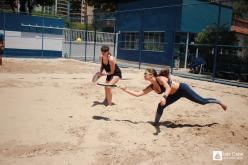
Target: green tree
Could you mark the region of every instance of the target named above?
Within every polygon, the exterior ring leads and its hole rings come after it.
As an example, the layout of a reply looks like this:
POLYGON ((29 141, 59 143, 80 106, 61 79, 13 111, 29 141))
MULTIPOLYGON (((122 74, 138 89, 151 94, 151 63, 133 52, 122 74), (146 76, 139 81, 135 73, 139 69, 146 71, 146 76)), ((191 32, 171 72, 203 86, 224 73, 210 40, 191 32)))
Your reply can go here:
POLYGON ((235 17, 248 18, 248 0, 238 0, 240 1, 235 1, 233 2, 233 6, 234 14, 233 14, 235 17))
POLYGON ((19 4, 20 2, 20 12, 25 13, 27 12, 26 5, 28 9, 28 13, 31 13, 36 4, 36 1, 34 0, 20 0, 19 4))
MULTIPOLYGON (((19 0, 20 10, 20 12, 25 13, 27 12, 27 8, 28 9, 28 13, 30 14, 34 8, 35 7, 40 5, 40 7, 41 5, 43 9, 45 5, 46 6, 51 6, 55 4, 55 0, 19 0)), ((10 6, 13 12, 15 12, 15 11, 17 7, 17 1, 15 0, 7 0, 7 2, 10 6)))
POLYGON ((86 3, 90 6, 95 6, 93 7, 99 10, 112 12, 116 10, 117 5, 117 1, 115 0, 86 0, 86 3))
POLYGON ((215 35, 218 31, 218 44, 221 45, 232 45, 236 43, 237 41, 237 39, 234 33, 235 32, 230 32, 227 26, 225 25, 222 26, 218 28, 216 25, 214 25, 206 27, 203 31, 198 33, 195 39, 195 42, 199 44, 214 44, 215 42, 215 35))
POLYGON ((35 5, 39 5, 42 6, 42 11, 44 11, 44 7, 47 6, 51 6, 55 4, 55 0, 36 0, 35 5))
POLYGON ((19 4, 20 2, 20 12, 25 13, 26 13, 26 4, 27 0, 20 0, 19 4))
POLYGON ((7 2, 10 6, 13 12, 15 12, 15 11, 17 7, 17 5, 16 0, 7 0, 7 2))
POLYGON ((240 59, 236 56, 239 49, 235 47, 234 47, 238 41, 236 36, 234 32, 229 31, 228 27, 224 26, 224 25, 218 28, 216 25, 206 27, 202 32, 199 32, 195 38, 195 43, 199 45, 198 48, 200 53, 206 61, 207 63, 208 68, 211 68, 213 63, 213 50, 216 38, 216 32, 218 35, 217 41, 218 47, 218 56, 217 61, 221 62, 222 63, 239 63, 240 59), (219 45, 224 45, 222 46, 219 45), (226 45, 231 45, 229 46, 226 45))

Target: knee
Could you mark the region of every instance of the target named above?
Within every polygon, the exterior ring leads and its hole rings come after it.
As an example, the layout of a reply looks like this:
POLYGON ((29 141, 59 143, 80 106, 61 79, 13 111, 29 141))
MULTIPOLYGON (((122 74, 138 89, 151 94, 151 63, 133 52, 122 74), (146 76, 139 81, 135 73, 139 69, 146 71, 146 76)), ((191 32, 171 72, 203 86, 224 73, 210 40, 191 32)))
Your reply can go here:
POLYGON ((200 104, 204 105, 210 103, 210 101, 208 100, 203 100, 200 104))
POLYGON ((108 93, 112 93, 112 89, 110 88, 108 88, 106 89, 108 93))
POLYGON ((111 88, 106 86, 105 89, 105 90, 109 90, 107 91, 111 90, 111 88))

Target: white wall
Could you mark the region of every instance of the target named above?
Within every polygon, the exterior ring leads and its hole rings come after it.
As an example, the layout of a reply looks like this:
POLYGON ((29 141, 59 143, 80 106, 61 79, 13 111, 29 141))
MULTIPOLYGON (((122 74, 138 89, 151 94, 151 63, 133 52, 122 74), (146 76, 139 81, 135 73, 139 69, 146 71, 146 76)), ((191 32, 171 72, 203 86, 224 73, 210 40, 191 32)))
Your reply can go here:
MULTIPOLYGON (((85 59, 85 43, 81 42, 83 43, 78 44, 74 42, 73 44, 73 41, 70 48, 70 42, 64 42, 62 54, 62 56, 72 58, 81 59, 85 59)), ((114 45, 113 43, 109 43, 105 42, 106 43, 96 43, 95 50, 95 61, 99 61, 99 56, 101 52, 100 53, 101 47, 102 45, 106 45, 109 46, 111 55, 114 55, 114 45)), ((88 60, 94 60, 94 44, 93 42, 89 42, 87 43, 86 58, 88 60)), ((117 54, 116 52, 118 51, 115 51, 116 55, 117 54)))
MULTIPOLYGON (((42 34, 40 33, 33 33, 23 32, 9 31, 5 31, 5 42, 6 48, 19 49, 25 49, 42 50, 42 34)), ((43 50, 49 50, 62 51, 63 39, 64 36, 62 35, 44 34, 43 37, 43 50)))

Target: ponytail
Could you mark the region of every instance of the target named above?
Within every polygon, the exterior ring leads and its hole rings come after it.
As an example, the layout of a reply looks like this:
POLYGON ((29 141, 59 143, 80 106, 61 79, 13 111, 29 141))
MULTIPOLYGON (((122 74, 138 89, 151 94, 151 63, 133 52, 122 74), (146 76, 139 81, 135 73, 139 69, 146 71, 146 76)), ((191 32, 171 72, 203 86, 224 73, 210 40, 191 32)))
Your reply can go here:
POLYGON ((170 70, 169 67, 164 68, 166 69, 161 69, 161 71, 160 71, 158 76, 163 76, 167 78, 169 78, 170 74, 170 70))
POLYGON ((157 77, 158 75, 156 70, 154 69, 152 69, 152 73, 154 77, 157 77))

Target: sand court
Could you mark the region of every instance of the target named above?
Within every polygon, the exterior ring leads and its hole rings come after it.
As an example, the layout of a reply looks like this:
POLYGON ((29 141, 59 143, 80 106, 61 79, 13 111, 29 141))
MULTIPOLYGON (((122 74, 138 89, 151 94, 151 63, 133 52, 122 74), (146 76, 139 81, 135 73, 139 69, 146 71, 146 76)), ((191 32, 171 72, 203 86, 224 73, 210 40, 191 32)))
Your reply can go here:
MULTIPOLYGON (((247 164, 248 160, 248 89, 208 82, 188 79, 172 76, 173 80, 187 83, 203 97, 214 97, 221 100, 227 104, 228 108, 225 113, 218 105, 212 104, 203 106, 192 102, 184 98, 166 108, 160 121, 160 126, 158 130, 149 123, 154 120, 158 102, 161 95, 151 93, 142 97, 133 97, 116 88, 113 89, 113 106, 105 106, 102 102, 104 98, 104 88, 91 82, 93 74, 99 70, 99 64, 66 59, 42 59, 20 58, 3 58, 3 65, 0 70, 0 164, 19 165, 37 164, 42 165, 66 165, 71 164, 75 165, 88 164, 100 165, 107 164, 211 164, 247 164), (241 160, 234 156, 234 160, 228 160, 228 153, 223 161, 213 161, 213 151, 244 153, 241 160)), ((149 84, 143 78, 144 71, 132 68, 122 68, 123 79, 117 84, 124 85, 131 89, 140 90, 149 84)), ((102 77, 98 82, 104 82, 106 78, 102 77)))

